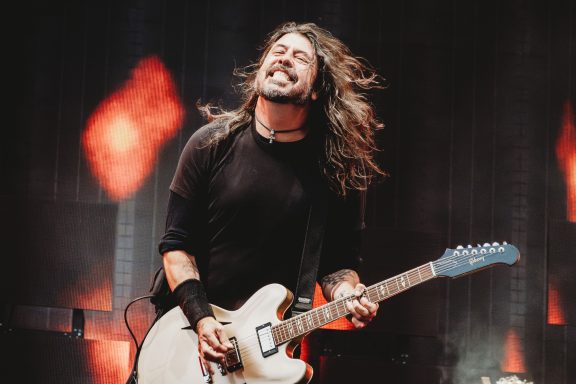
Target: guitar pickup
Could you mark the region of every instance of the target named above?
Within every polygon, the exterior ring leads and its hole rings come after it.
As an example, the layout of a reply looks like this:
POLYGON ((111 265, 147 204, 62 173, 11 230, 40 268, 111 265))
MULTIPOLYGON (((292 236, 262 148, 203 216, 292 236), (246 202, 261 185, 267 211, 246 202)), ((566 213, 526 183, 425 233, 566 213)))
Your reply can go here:
POLYGON ((226 367, 229 372, 233 372, 243 367, 241 357, 239 351, 239 347, 236 339, 237 338, 233 337, 229 339, 232 344, 234 348, 226 353, 225 357, 226 363, 226 367))

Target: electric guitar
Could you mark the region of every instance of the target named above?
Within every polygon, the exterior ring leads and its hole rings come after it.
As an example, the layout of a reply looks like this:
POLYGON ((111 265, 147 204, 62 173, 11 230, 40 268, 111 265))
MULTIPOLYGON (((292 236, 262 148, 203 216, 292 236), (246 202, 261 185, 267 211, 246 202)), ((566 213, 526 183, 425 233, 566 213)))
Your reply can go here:
MULTIPOLYGON (((347 315, 346 301, 354 300, 354 295, 338 299, 287 320, 282 320, 285 312, 292 302, 293 294, 280 284, 270 284, 257 291, 242 307, 235 311, 229 311, 213 305, 214 316, 222 324, 234 348, 226 353, 226 364, 208 363, 213 365, 215 374, 211 376, 199 358, 197 336, 179 307, 173 308, 156 322, 145 337, 138 359, 137 375, 139 384, 165 383, 176 384, 192 383, 235 384, 277 383, 282 384, 309 383, 313 373, 312 367, 300 360, 292 358, 292 354, 305 335, 322 326, 347 315)), ((380 302, 426 281, 439 277, 458 277, 497 264, 514 265, 519 259, 519 250, 505 242, 466 247, 459 246, 455 249, 449 249, 438 259, 378 283, 366 288, 364 295, 372 302, 380 302)))

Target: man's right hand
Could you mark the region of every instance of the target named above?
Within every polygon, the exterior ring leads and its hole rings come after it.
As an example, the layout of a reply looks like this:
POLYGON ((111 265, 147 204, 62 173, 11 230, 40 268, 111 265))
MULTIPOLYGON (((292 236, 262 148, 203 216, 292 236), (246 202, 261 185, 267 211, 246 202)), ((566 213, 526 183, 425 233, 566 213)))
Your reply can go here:
POLYGON ((200 319, 197 323, 196 330, 198 337, 198 348, 200 356, 205 362, 205 365, 208 369, 211 375, 215 373, 212 368, 208 361, 217 362, 226 367, 225 353, 234 348, 230 341, 229 341, 225 331, 223 325, 210 316, 200 319))

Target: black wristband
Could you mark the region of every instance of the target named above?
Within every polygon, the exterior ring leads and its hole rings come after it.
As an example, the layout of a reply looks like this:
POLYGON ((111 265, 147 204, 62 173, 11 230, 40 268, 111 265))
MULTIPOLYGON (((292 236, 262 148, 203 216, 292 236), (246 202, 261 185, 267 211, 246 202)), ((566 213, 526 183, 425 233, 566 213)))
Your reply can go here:
POLYGON ((173 294, 176 300, 190 324, 193 330, 196 331, 196 326, 199 320, 209 316, 214 317, 214 314, 208 300, 202 283, 196 279, 189 279, 182 282, 174 289, 173 294))

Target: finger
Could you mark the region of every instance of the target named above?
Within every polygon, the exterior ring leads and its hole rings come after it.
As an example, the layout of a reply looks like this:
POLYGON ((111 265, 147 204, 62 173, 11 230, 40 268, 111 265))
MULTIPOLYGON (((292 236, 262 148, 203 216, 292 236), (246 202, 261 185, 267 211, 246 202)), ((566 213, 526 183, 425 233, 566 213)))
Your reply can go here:
POLYGON ((224 329, 223 328, 221 329, 217 329, 216 332, 218 339, 221 344, 226 349, 221 352, 226 352, 229 350, 235 348, 229 340, 224 329))
POLYGON ((362 297, 360 300, 360 304, 364 307, 369 311, 371 315, 375 315, 379 307, 378 303, 374 303, 369 301, 366 297, 362 297))
POLYGON ((359 285, 358 283, 354 289, 354 295, 357 297, 361 297, 364 293, 366 289, 366 286, 363 284, 359 283, 359 285))
POLYGON ((364 307, 358 300, 354 300, 353 304, 355 312, 361 317, 366 317, 370 316, 370 312, 368 308, 364 307))
POLYGON ((217 335, 217 330, 214 330, 214 331, 203 334, 203 337, 207 343, 210 347, 217 351, 224 352, 228 349, 227 348, 222 346, 220 340, 217 335))
POLYGON ((356 305, 357 301, 358 300, 353 300, 355 301, 348 301, 346 304, 347 308, 350 313, 351 317, 361 321, 364 317, 360 312, 359 314, 358 309, 356 305))
POLYGON ((225 358, 224 354, 220 353, 217 351, 207 343, 202 341, 201 346, 201 350, 205 359, 210 361, 217 362, 221 362, 225 361, 225 358))
POLYGON ((346 307, 348 311, 352 317, 357 317, 359 316, 356 311, 354 307, 353 301, 348 300, 348 301, 345 302, 346 307))
POLYGON ((353 317, 351 321, 354 326, 357 329, 361 329, 365 327, 368 324, 363 321, 354 317, 353 317))
POLYGON ((207 361, 202 350, 199 345, 199 353, 201 362, 204 367, 208 372, 209 375, 212 376, 214 375, 214 369, 210 363, 211 362, 207 361))

